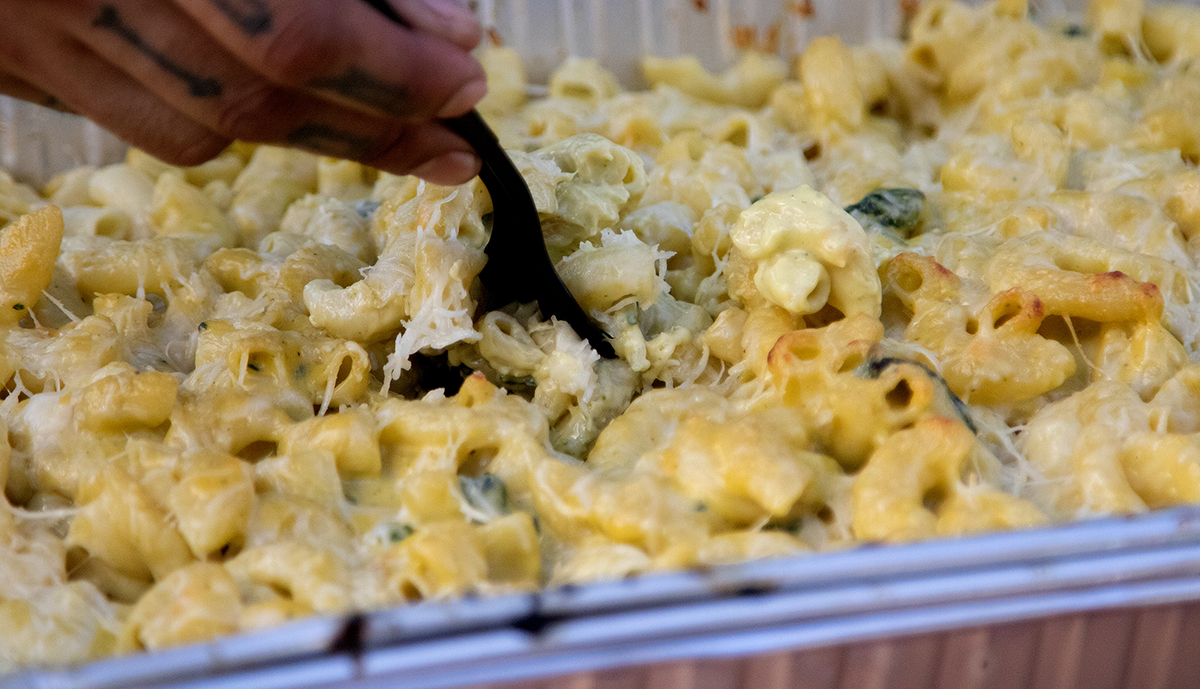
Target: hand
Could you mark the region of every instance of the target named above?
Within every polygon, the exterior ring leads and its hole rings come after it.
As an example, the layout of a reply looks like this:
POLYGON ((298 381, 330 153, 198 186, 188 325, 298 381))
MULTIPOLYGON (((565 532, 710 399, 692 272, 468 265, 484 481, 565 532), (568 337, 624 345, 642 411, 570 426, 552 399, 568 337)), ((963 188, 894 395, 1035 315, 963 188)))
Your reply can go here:
POLYGON ((130 143, 175 165, 194 165, 214 157, 234 139, 299 147, 321 154, 357 160, 396 174, 415 174, 444 185, 464 182, 477 173, 480 163, 467 143, 433 120, 464 114, 486 93, 483 68, 467 53, 480 41, 481 29, 471 12, 456 0, 388 0, 411 28, 396 25, 361 0, 0 0, 0 93, 85 115, 130 143))

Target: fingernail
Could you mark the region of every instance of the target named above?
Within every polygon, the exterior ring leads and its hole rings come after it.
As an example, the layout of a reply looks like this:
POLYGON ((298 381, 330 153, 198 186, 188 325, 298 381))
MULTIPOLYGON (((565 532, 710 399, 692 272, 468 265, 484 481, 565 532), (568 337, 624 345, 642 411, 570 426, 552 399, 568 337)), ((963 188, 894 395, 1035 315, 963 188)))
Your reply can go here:
POLYGON ((455 23, 475 23, 478 21, 475 14, 464 4, 455 0, 425 0, 427 5, 446 20, 455 23))
POLYGON ((438 113, 437 117, 444 119, 461 115, 471 109, 487 92, 486 81, 479 79, 467 83, 447 101, 438 113))
POLYGON ((455 151, 443 155, 425 163, 413 170, 412 174, 433 183, 447 186, 463 184, 478 174, 481 164, 479 158, 473 154, 455 151))

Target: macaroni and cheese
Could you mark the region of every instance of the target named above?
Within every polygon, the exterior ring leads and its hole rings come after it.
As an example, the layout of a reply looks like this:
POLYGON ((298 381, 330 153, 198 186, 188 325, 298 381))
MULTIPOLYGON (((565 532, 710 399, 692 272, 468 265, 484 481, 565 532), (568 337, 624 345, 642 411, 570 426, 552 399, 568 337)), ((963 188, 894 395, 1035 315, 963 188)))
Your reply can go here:
POLYGON ((122 164, 66 171, 39 191, 0 174, 0 543, 0 671, 213 639, 307 615, 634 575, 654 571, 1029 526, 1200 501, 1200 272, 1200 10, 1128 0, 1093 0, 1084 27, 1036 23, 1022 0, 1000 0, 978 8, 927 0, 907 28, 907 40, 856 47, 819 37, 793 62, 750 50, 726 74, 709 74, 693 59, 646 58, 647 91, 627 92, 597 62, 571 58, 550 79, 548 97, 530 100, 520 59, 501 46, 481 54, 493 88, 481 106, 531 186, 551 254, 571 292, 610 334, 618 359, 602 359, 564 323, 543 318, 535 304, 495 304, 479 285, 493 206, 480 181, 446 188, 284 148, 237 144, 211 162, 183 170, 132 150, 122 164))

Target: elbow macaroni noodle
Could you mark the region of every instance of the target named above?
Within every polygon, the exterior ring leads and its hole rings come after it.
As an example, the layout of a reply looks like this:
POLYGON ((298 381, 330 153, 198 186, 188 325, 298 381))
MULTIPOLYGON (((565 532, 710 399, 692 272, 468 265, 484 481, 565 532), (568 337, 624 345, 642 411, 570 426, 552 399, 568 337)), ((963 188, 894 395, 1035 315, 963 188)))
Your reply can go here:
POLYGON ((135 149, 122 164, 66 172, 38 191, 0 173, 0 578, 0 671, 206 640, 307 615, 626 576, 645 572, 1035 525, 1200 502, 1200 171, 1200 10, 1128 0, 1093 0, 1084 28, 1035 24, 1019 0, 971 8, 945 0, 927 0, 910 23, 907 42, 855 47, 820 37, 792 64, 751 50, 729 71, 713 76, 692 59, 646 58, 647 92, 627 92, 595 61, 569 60, 551 77, 547 98, 529 99, 521 60, 504 47, 481 53, 493 88, 481 106, 531 185, 551 253, 567 286, 610 334, 619 359, 603 360, 565 324, 544 319, 533 304, 493 304, 477 282, 491 228, 492 202, 480 181, 447 188, 289 149, 239 144, 198 168, 173 168, 135 149))

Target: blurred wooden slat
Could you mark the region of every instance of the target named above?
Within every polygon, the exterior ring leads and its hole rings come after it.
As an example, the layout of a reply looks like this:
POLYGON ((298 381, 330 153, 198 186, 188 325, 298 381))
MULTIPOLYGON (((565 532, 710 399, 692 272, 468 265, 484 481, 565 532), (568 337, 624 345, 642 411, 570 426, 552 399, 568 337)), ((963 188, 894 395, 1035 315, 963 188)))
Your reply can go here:
POLYGON ((1004 689, 1029 686, 1032 680, 1034 661, 1037 653, 1041 621, 1029 621, 996 626, 991 629, 989 651, 986 661, 987 672, 984 684, 985 689, 1004 689))
POLYGON ((841 674, 845 651, 843 647, 830 647, 798 652, 793 654, 792 675, 794 679, 793 688, 798 689, 836 689, 841 674))
POLYGON ((989 640, 989 632, 987 628, 966 629, 949 635, 943 648, 940 666, 936 685, 937 689, 980 689, 984 684, 989 640))
POLYGON ((758 689, 788 689, 792 686, 793 654, 787 653, 777 653, 749 658, 744 679, 744 685, 758 689))
POLYGON ((1129 662, 1129 652, 1137 617, 1134 611, 1126 610, 1096 612, 1089 615, 1081 650, 1081 663, 1078 669, 1075 684, 1076 689, 1121 689, 1125 675, 1125 669, 1129 662))
POLYGON ((1178 646, 1178 635, 1183 617, 1183 608, 1179 606, 1146 609, 1139 612, 1130 649, 1130 662, 1126 668, 1125 689, 1162 689, 1166 687, 1178 646))
POLYGON ((682 661, 588 673, 528 682, 480 686, 473 689, 1200 689, 1200 604, 1180 605, 1101 611, 789 652, 778 652, 745 658, 682 661))
POLYGON ((1082 643, 1087 620, 1085 615, 1076 615, 1048 619, 1040 625, 1038 650, 1034 657, 1032 681, 1030 685, 1032 689, 1073 689, 1081 659, 1082 643))
POLYGON ((877 643, 890 643, 896 648, 891 677, 892 684, 888 689, 925 689, 934 685, 938 673, 947 634, 927 634, 891 641, 892 640, 877 643))
POLYGON ((1176 648, 1171 673, 1167 682, 1167 687, 1182 689, 1194 689, 1200 686, 1200 604, 1190 604, 1182 607, 1181 611, 1182 617, 1176 641, 1176 648))

